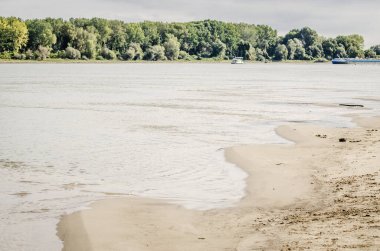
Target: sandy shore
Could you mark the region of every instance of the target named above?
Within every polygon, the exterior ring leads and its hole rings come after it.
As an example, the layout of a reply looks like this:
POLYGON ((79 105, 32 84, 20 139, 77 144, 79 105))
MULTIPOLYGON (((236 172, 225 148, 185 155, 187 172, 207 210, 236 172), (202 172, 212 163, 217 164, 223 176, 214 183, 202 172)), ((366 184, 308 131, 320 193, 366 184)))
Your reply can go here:
POLYGON ((204 211, 189 210, 159 200, 141 199, 112 199, 95 202, 90 209, 63 216, 58 226, 58 235, 64 243, 64 250, 74 251, 79 250, 156 250, 160 251, 181 250, 197 251, 248 250, 380 250, 380 118, 355 118, 358 128, 324 128, 306 125, 295 125, 281 126, 276 130, 279 135, 296 143, 291 145, 267 145, 237 146, 226 150, 226 159, 250 173, 247 179, 247 195, 237 207, 204 211), (346 142, 338 142, 343 137, 346 142))

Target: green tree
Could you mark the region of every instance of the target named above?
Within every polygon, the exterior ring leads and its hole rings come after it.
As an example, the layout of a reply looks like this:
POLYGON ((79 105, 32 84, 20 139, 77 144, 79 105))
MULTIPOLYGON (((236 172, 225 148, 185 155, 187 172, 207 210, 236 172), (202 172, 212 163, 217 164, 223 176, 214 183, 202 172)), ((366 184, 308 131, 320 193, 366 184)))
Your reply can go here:
POLYGON ((355 34, 351 35, 345 36, 338 36, 336 39, 337 43, 342 47, 344 47, 348 57, 353 58, 359 57, 363 57, 364 55, 364 49, 363 51, 364 45, 364 39, 362 36, 355 34))
POLYGON ((80 18, 70 18, 69 21, 71 23, 76 27, 85 29, 90 26, 95 26, 94 24, 98 21, 96 20, 107 22, 109 21, 102 19, 98 18, 94 19, 80 18))
POLYGON ((376 54, 376 55, 380 55, 380 44, 378 45, 372 46, 370 49, 374 51, 376 54))
POLYGON ((39 46, 37 50, 35 52, 36 58, 39 60, 44 60, 49 57, 50 53, 50 48, 48 47, 39 46))
POLYGON ((104 46, 100 52, 100 54, 104 59, 111 60, 115 60, 117 57, 116 53, 113 51, 105 47, 104 46))
POLYGON ((73 59, 79 59, 81 58, 81 54, 79 50, 76 49, 71 47, 67 47, 65 50, 65 51, 66 58, 73 59))
POLYGON ((277 31, 275 30, 271 27, 267 25, 260 25, 256 26, 257 31, 256 36, 256 42, 257 48, 261 50, 262 54, 262 56, 266 58, 266 59, 270 59, 274 54, 275 49, 277 45, 278 41, 277 31))
POLYGON ((179 55, 179 59, 184 60, 185 60, 189 61, 193 59, 188 53, 184 51, 180 51, 179 55))
POLYGON ((214 36, 213 41, 214 41, 220 36, 220 40, 225 44, 226 44, 226 55, 229 56, 233 56, 233 55, 237 48, 237 46, 240 40, 240 35, 236 25, 231 23, 227 23, 219 22, 220 28, 220 35, 218 33, 214 34, 214 36))
POLYGON ((376 52, 372 49, 367 49, 369 50, 365 50, 364 54, 365 52, 365 57, 368 58, 376 58, 376 52))
POLYGON ((185 23, 186 29, 183 29, 183 33, 179 35, 180 39, 181 49, 182 50, 188 53, 195 54, 197 54, 197 49, 199 42, 200 39, 198 35, 198 31, 195 24, 193 23, 187 23, 186 25, 185 23))
POLYGON ((28 49, 27 51, 26 49, 25 56, 26 54, 26 59, 30 60, 34 60, 35 59, 35 55, 32 50, 28 49))
MULTIPOLYGON (((138 38, 143 40, 141 44, 144 50, 150 46, 160 44, 160 36, 158 32, 157 26, 155 22, 144 21, 139 25, 140 24, 135 24, 135 29, 132 30, 137 33, 131 33, 138 38)), ((138 39, 134 39, 130 38, 130 40, 127 39, 128 42, 138 42, 138 39)), ((127 35, 128 33, 128 28, 127 30, 127 35)))
POLYGON ((288 50, 286 46, 282 44, 281 44, 277 45, 277 46, 275 50, 275 59, 278 60, 286 60, 288 56, 288 50))
POLYGON ((59 39, 61 34, 61 30, 65 23, 69 23, 66 21, 65 21, 61 18, 46 18, 43 20, 47 23, 49 23, 52 29, 52 33, 54 34, 56 38, 56 42, 50 46, 52 47, 53 51, 57 51, 65 49, 67 46, 63 48, 61 48, 60 40, 59 39))
POLYGON ((160 60, 166 60, 165 53, 165 49, 163 46, 157 45, 153 45, 155 46, 152 46, 147 49, 145 54, 144 57, 147 60, 157 61, 160 60))
MULTIPOLYGON (((288 41, 292 40, 297 39, 305 50, 305 55, 301 57, 303 58, 301 59, 307 59, 320 58, 322 57, 324 53, 322 43, 322 39, 315 30, 312 29, 308 27, 305 27, 299 30, 297 29, 294 29, 288 32, 285 36, 283 40, 283 44, 288 44, 288 41)), ((298 49, 300 55, 301 53, 301 49, 300 49, 298 49)), ((289 54, 291 55, 292 54, 289 50, 289 54)), ((299 45, 298 41, 297 44, 299 45)))
POLYGON ((115 51, 123 51, 127 45, 125 26, 122 21, 118 21, 112 20, 114 21, 110 21, 109 25, 111 30, 112 30, 110 37, 107 43, 107 47, 115 51))
POLYGON ((293 39, 288 40, 287 44, 288 54, 288 59, 293 60, 302 60, 307 59, 306 53, 302 43, 299 39, 295 38, 293 39))
POLYGON ((306 50, 311 46, 313 46, 317 44, 320 44, 321 41, 316 31, 308 27, 305 27, 300 30, 300 31, 298 39, 300 39, 303 43, 306 50))
POLYGON ((322 58, 324 55, 323 48, 321 43, 317 43, 308 47, 306 51, 306 54, 309 55, 310 59, 322 58))
POLYGON ((323 51, 326 58, 330 60, 336 57, 336 53, 338 46, 338 45, 335 39, 333 38, 330 38, 323 40, 322 45, 323 51))
POLYGON ((55 47, 57 51, 58 50, 64 50, 68 47, 72 46, 76 38, 77 34, 77 28, 70 22, 64 22, 58 29, 57 33, 56 34, 57 38, 57 42, 55 47))
MULTIPOLYGON (((144 32, 144 31, 140 25, 141 24, 135 23, 128 23, 130 24, 126 24, 125 31, 125 39, 128 44, 133 43, 139 43, 140 45, 144 43, 151 45, 149 44, 151 44, 150 37, 146 38, 144 32)), ((149 34, 152 35, 153 37, 153 34, 149 34)))
POLYGON ((122 55, 123 59, 128 60, 139 60, 143 58, 143 51, 140 46, 140 44, 136 43, 131 43, 125 53, 122 55))
POLYGON ((99 35, 98 36, 98 40, 100 44, 101 47, 104 47, 107 43, 111 36, 112 32, 111 27, 110 29, 108 20, 100 18, 92 18, 89 23, 96 28, 97 31, 99 35))
POLYGON ((28 48, 32 49, 33 50, 37 50, 40 46, 44 47, 48 47, 51 48, 53 44, 55 44, 57 40, 56 36, 53 32, 53 28, 52 28, 51 24, 43 20, 34 19, 32 20, 28 20, 26 23, 29 33, 28 48))
POLYGON ((91 59, 96 57, 96 53, 97 49, 96 47, 97 43, 97 37, 95 34, 83 29, 82 27, 76 29, 76 33, 75 38, 72 42, 72 46, 80 51, 82 55, 86 56, 86 57, 91 59))
POLYGON ((210 58, 212 56, 213 50, 212 45, 208 42, 204 41, 200 41, 197 47, 196 52, 197 50, 197 55, 202 58, 210 58))
POLYGON ((242 57, 246 60, 255 60, 256 58, 256 52, 253 46, 247 41, 245 41, 241 40, 238 44, 236 54, 236 56, 242 57))
POLYGON ((168 34, 167 36, 167 40, 163 45, 165 49, 165 54, 168 60, 174 60, 178 59, 180 48, 180 43, 179 43, 177 38, 171 34, 168 34))
POLYGON ((249 43, 254 46, 256 46, 257 38, 257 30, 255 25, 248 24, 242 23, 236 24, 240 34, 240 39, 249 43))
POLYGON ((216 41, 212 43, 212 52, 211 56, 215 58, 223 59, 225 57, 226 53, 226 44, 225 44, 221 41, 218 38, 216 41))
POLYGON ((266 61, 265 54, 266 56, 266 52, 264 53, 260 48, 256 48, 255 50, 256 54, 256 60, 259 61, 265 62, 266 61))
POLYGON ((5 52, 18 52, 22 47, 26 45, 28 38, 28 32, 27 27, 25 23, 19 19, 12 17, 8 18, 0 17, 0 53, 5 52))
POLYGON ((335 56, 337 58, 346 58, 347 56, 347 54, 344 46, 339 45, 336 49, 335 56))

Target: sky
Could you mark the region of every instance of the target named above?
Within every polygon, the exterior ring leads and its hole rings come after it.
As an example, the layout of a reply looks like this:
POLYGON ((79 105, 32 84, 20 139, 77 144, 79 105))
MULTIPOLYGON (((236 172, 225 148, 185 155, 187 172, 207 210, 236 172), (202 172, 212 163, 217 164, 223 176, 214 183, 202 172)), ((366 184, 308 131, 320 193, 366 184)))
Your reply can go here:
POLYGON ((65 19, 72 17, 101 17, 109 19, 118 19, 128 22, 132 22, 148 20, 153 21, 179 22, 212 19, 230 22, 244 22, 254 24, 267 24, 278 30, 279 34, 283 35, 293 28, 301 28, 305 26, 309 26, 325 37, 334 37, 338 35, 359 34, 364 36, 366 47, 380 43, 380 0, 0 0, 0 16, 16 16, 23 19, 51 17, 61 17, 65 19))

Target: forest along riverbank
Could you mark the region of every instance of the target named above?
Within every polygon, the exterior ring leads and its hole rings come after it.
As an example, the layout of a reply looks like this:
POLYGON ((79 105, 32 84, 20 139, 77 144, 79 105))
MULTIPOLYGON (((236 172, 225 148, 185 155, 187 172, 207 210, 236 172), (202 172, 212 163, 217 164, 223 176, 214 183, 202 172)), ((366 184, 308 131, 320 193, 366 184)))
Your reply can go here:
POLYGON ((315 250, 332 248, 341 249, 366 249, 375 250, 380 248, 380 175, 380 118, 355 118, 358 128, 325 128, 307 125, 293 124, 277 128, 277 134, 296 143, 292 145, 266 145, 238 146, 227 149, 225 154, 227 160, 238 165, 250 174, 247 180, 247 195, 236 207, 203 211, 190 210, 158 200, 136 198, 114 199, 95 202, 90 209, 63 216, 58 226, 58 235, 64 244, 64 250, 230 250, 250 250, 273 249, 282 250, 311 248, 315 250))

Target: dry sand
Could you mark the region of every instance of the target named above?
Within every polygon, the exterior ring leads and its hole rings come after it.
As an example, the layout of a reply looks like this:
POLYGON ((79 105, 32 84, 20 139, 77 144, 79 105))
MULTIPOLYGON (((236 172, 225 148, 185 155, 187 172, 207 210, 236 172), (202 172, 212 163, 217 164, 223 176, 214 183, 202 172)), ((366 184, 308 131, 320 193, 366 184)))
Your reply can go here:
POLYGON ((247 195, 237 207, 204 211, 189 210, 158 200, 129 198, 98 201, 91 205, 91 209, 64 216, 58 225, 58 235, 64 243, 64 250, 134 250, 180 251, 265 250, 380 250, 380 118, 357 118, 353 120, 361 127, 355 128, 323 128, 299 124, 278 127, 277 134, 296 143, 291 145, 271 145, 237 146, 226 150, 226 159, 238 165, 249 173, 247 180, 247 195), (347 142, 339 142, 339 138, 345 138, 347 142))

